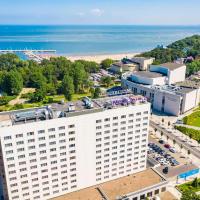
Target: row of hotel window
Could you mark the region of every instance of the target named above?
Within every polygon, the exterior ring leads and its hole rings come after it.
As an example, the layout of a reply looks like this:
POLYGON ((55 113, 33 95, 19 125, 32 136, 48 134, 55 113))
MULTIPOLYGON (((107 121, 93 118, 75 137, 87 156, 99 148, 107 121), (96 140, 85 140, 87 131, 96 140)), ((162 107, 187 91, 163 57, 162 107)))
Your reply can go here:
MULTIPOLYGON (((68 185, 68 182, 63 182, 62 185, 62 190, 61 187, 57 184, 52 186, 52 189, 51 188, 47 187, 43 188, 43 194, 41 198, 40 194, 39 196, 38 193, 40 193, 40 190, 34 190, 32 193, 37 195, 38 196, 34 196, 33 199, 42 199, 44 197, 50 196, 52 194, 57 194, 63 191, 68 191, 68 187, 65 185, 68 185), (50 190, 52 190, 53 188, 53 190, 51 193, 50 194, 50 190), (55 191, 54 189, 58 189, 56 190, 55 191), (47 191, 48 189, 48 193, 47 191)), ((27 192, 22 194, 24 200, 30 200, 30 198, 28 198, 30 195, 33 196, 29 193, 31 192, 27 192)), ((20 199, 19 195, 16 195, 12 197, 12 200, 19 199, 20 199)), ((12 190, 11 193, 14 194, 19 192, 19 190, 15 189, 17 190, 12 190)), ((73 185, 72 184, 71 189, 73 189, 77 188, 77 185, 73 185)), ((48 180, 46 183, 45 181, 45 185, 48 185, 49 184, 48 180)), ((76 179, 75 181, 74 179, 73 184, 76 183, 76 179)))
MULTIPOLYGON (((140 133, 141 131, 139 128, 137 131, 136 129, 133 133, 133 131, 129 131, 128 134, 128 135, 132 135, 135 131, 135 133, 140 133)), ((102 132, 96 132, 96 136, 101 136, 102 134, 102 132)), ((107 130, 103 132, 105 133, 103 134, 108 134, 112 131, 109 130, 107 130)), ((143 128, 142 131, 143 132, 147 132, 148 129, 147 128, 143 128)), ((113 128, 112 133, 118 132, 118 129, 114 129, 113 128)), ((125 133, 121 133, 120 136, 124 136, 127 134, 125 133)))
MULTIPOLYGON (((10 147, 14 145, 14 144, 10 142, 11 143, 5 143, 5 147, 10 147)), ((75 141, 75 137, 72 137, 68 139, 69 144, 70 142, 74 142, 75 141)), ((60 144, 65 143, 68 141, 65 139, 60 140, 58 141, 60 144)), ((20 141, 16 142, 16 145, 23 145, 24 143, 24 141, 20 141)), ((57 143, 57 141, 53 141, 48 143, 50 144, 48 145, 56 145, 57 143)), ((44 137, 42 137, 37 140, 41 141, 46 141, 46 138, 44 137)), ((42 143, 44 144, 39 144, 39 147, 42 147, 47 146, 47 143, 42 143)), ((32 143, 36 141, 34 139, 30 139, 29 141, 28 139, 28 143, 32 143)), ((34 146, 29 146, 28 149, 34 149, 34 146)), ((70 144, 69 147, 71 147, 70 144)))
POLYGON ((101 175, 101 173, 98 173, 96 180, 97 181, 101 181, 103 179, 108 179, 112 177, 116 177, 118 174, 119 176, 127 173, 132 173, 130 172, 135 171, 139 169, 140 167, 140 170, 146 167, 144 166, 146 165, 141 165, 139 168, 138 166, 133 168, 134 169, 128 169, 125 171, 119 171, 121 172, 111 174, 111 176, 107 175, 102 178, 101 175))
MULTIPOLYGON (((137 128, 142 126, 140 125, 144 126, 147 126, 149 124, 145 122, 142 124, 135 124, 135 126, 131 125, 132 126, 128 126, 128 129, 133 129, 134 127, 137 128)), ((108 124, 104 125, 104 128, 108 128, 111 127, 110 124, 108 124)), ((96 130, 102 129, 103 127, 101 126, 96 126, 96 130)), ((126 127, 121 127, 120 130, 126 130, 126 127)), ((113 129, 113 131, 116 130, 118 129, 113 129)))
MULTIPOLYGON (((121 115, 121 117, 116 116, 112 118, 114 120, 118 120, 119 118, 124 119, 128 117, 134 117, 134 114, 131 114, 127 115, 121 115)), ((106 118, 105 117, 104 122, 107 122, 111 120, 112 119, 110 118, 106 118)), ((140 112, 136 113, 136 116, 141 116, 142 114, 143 113, 140 112)), ((97 122, 95 123, 100 123, 103 121, 100 119, 95 121, 97 122)), ((148 111, 144 111, 143 114, 148 114, 148 111)), ((145 118, 148 119, 148 117, 145 118)))
MULTIPOLYGON (((105 120, 104 118, 104 122, 110 122, 110 118, 106 118, 105 120)), ((102 121, 103 120, 100 119, 96 120, 96 123, 102 123, 102 121)), ((136 118, 135 121, 137 122, 141 121, 142 119, 142 118, 136 118)), ((133 119, 129 119, 128 122, 129 123, 133 123, 134 121, 133 119)), ((148 120, 148 117, 143 117, 143 121, 144 120, 148 120)), ((117 120, 118 118, 119 117, 114 117, 113 120, 117 120)), ((121 123, 125 122, 127 121, 121 121, 121 123)), ((118 125, 118 122, 117 122, 113 123, 113 124, 117 123, 118 125)), ((121 116, 121 119, 123 119, 127 117, 122 118, 121 116)))
MULTIPOLYGON (((23 138, 24 136, 24 134, 20 133, 22 134, 17 134, 16 133, 15 138, 23 138)), ((5 135, 4 140, 11 140, 12 138, 12 136, 6 136, 5 135)), ((34 136, 34 132, 29 132, 28 131, 27 136, 34 136)), ((68 135, 72 135, 75 134, 75 131, 70 131, 69 130, 68 135)), ((56 138, 56 135, 49 135, 49 139, 56 138)), ((45 130, 41 130, 37 132, 39 133, 37 134, 45 133, 45 130)), ((59 137, 65 136, 65 133, 59 133, 59 137)), ((55 127, 54 130, 55 132, 55 127)), ((53 129, 48 129, 51 130, 53 129)))
MULTIPOLYGON (((108 168, 112 166, 112 167, 118 165, 119 164, 120 165, 126 163, 124 162, 128 163, 132 162, 130 163, 134 162, 134 161, 139 159, 139 157, 135 157, 133 158, 129 158, 125 161, 126 160, 122 160, 118 162, 114 162, 110 165, 108 164, 104 165, 104 168, 108 168)), ((97 161, 96 164, 98 169, 99 166, 97 165, 102 165, 102 162, 101 161, 97 161)), ((141 154, 141 159, 147 158, 146 157, 146 153, 142 155, 141 154)), ((108 160, 104 160, 104 163, 108 163, 110 161, 108 160)), ((147 151, 143 151, 143 153, 145 152, 147 151)), ((115 160, 117 160, 116 158, 115 160)))

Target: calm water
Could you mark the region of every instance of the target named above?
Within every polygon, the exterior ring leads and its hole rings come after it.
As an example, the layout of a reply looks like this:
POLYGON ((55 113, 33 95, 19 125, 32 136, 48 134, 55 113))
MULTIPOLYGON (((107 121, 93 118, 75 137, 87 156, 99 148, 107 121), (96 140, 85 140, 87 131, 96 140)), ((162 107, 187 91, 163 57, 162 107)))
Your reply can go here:
POLYGON ((200 34, 200 26, 73 26, 69 26, 0 26, 0 49, 56 49, 58 54, 84 55, 89 54, 119 53, 126 52, 139 52, 151 49, 161 44, 166 45, 176 40, 195 34, 200 34))

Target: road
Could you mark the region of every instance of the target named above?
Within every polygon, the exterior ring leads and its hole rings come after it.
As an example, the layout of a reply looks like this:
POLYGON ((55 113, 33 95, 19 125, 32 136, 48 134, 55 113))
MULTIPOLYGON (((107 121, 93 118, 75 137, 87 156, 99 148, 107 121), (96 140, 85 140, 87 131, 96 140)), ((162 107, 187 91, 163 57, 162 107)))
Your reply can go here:
POLYGON ((162 131, 164 135, 168 136, 170 138, 168 139, 174 140, 177 142, 175 143, 181 146, 182 144, 182 147, 188 151, 189 150, 191 154, 192 154, 199 159, 200 159, 200 151, 194 147, 191 147, 191 145, 185 142, 184 142, 172 132, 173 133, 170 133, 165 129, 161 127, 162 126, 156 124, 154 121, 150 120, 150 126, 151 126, 161 132, 162 131))

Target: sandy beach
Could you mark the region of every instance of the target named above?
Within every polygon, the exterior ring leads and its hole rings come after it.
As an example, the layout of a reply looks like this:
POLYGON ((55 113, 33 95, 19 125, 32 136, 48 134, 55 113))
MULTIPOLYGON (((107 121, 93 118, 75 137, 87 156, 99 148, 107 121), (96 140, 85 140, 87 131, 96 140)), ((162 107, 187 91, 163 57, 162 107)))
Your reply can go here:
MULTIPOLYGON (((137 55, 141 53, 122 53, 118 54, 107 54, 91 55, 80 55, 68 56, 64 56, 68 59, 72 61, 79 60, 95 61, 95 62, 99 63, 103 60, 109 58, 115 60, 120 60, 125 57, 130 58, 135 57, 133 56, 137 55)), ((45 55, 39 55, 43 58, 48 59, 51 57, 56 57, 59 55, 47 55, 43 54, 45 55)))

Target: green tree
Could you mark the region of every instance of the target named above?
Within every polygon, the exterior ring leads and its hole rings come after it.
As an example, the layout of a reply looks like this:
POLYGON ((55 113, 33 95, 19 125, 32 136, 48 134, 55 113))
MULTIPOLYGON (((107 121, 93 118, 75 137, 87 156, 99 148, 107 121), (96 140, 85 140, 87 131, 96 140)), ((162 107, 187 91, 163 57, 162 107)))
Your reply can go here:
POLYGON ((192 185, 193 187, 198 188, 199 185, 197 177, 193 180, 192 185))
POLYGON ((65 75, 62 82, 62 91, 65 96, 66 99, 70 101, 72 100, 72 96, 74 93, 74 87, 73 80, 69 75, 65 75))
POLYGON ((101 77, 101 81, 100 79, 101 84, 106 85, 104 86, 109 87, 113 82, 110 76, 105 76, 101 77))
POLYGON ((74 72, 73 76, 74 88, 75 92, 78 93, 83 92, 84 84, 84 83, 87 79, 88 77, 83 65, 81 63, 77 62, 76 63, 75 62, 73 66, 74 68, 74 72))
POLYGON ((4 92, 5 92, 9 95, 18 95, 21 91, 23 87, 23 81, 22 77, 20 73, 16 71, 11 71, 7 73, 6 72, 3 82, 3 88, 2 88, 4 92))
POLYGON ((182 195, 181 200, 200 200, 200 196, 198 195, 194 192, 190 190, 187 190, 183 192, 182 195))
POLYGON ((111 65, 111 63, 112 65, 114 61, 111 59, 106 59, 101 62, 101 67, 104 69, 108 69, 111 65))
POLYGON ((101 89, 98 87, 96 88, 95 88, 93 96, 93 98, 99 98, 101 93, 101 89))

